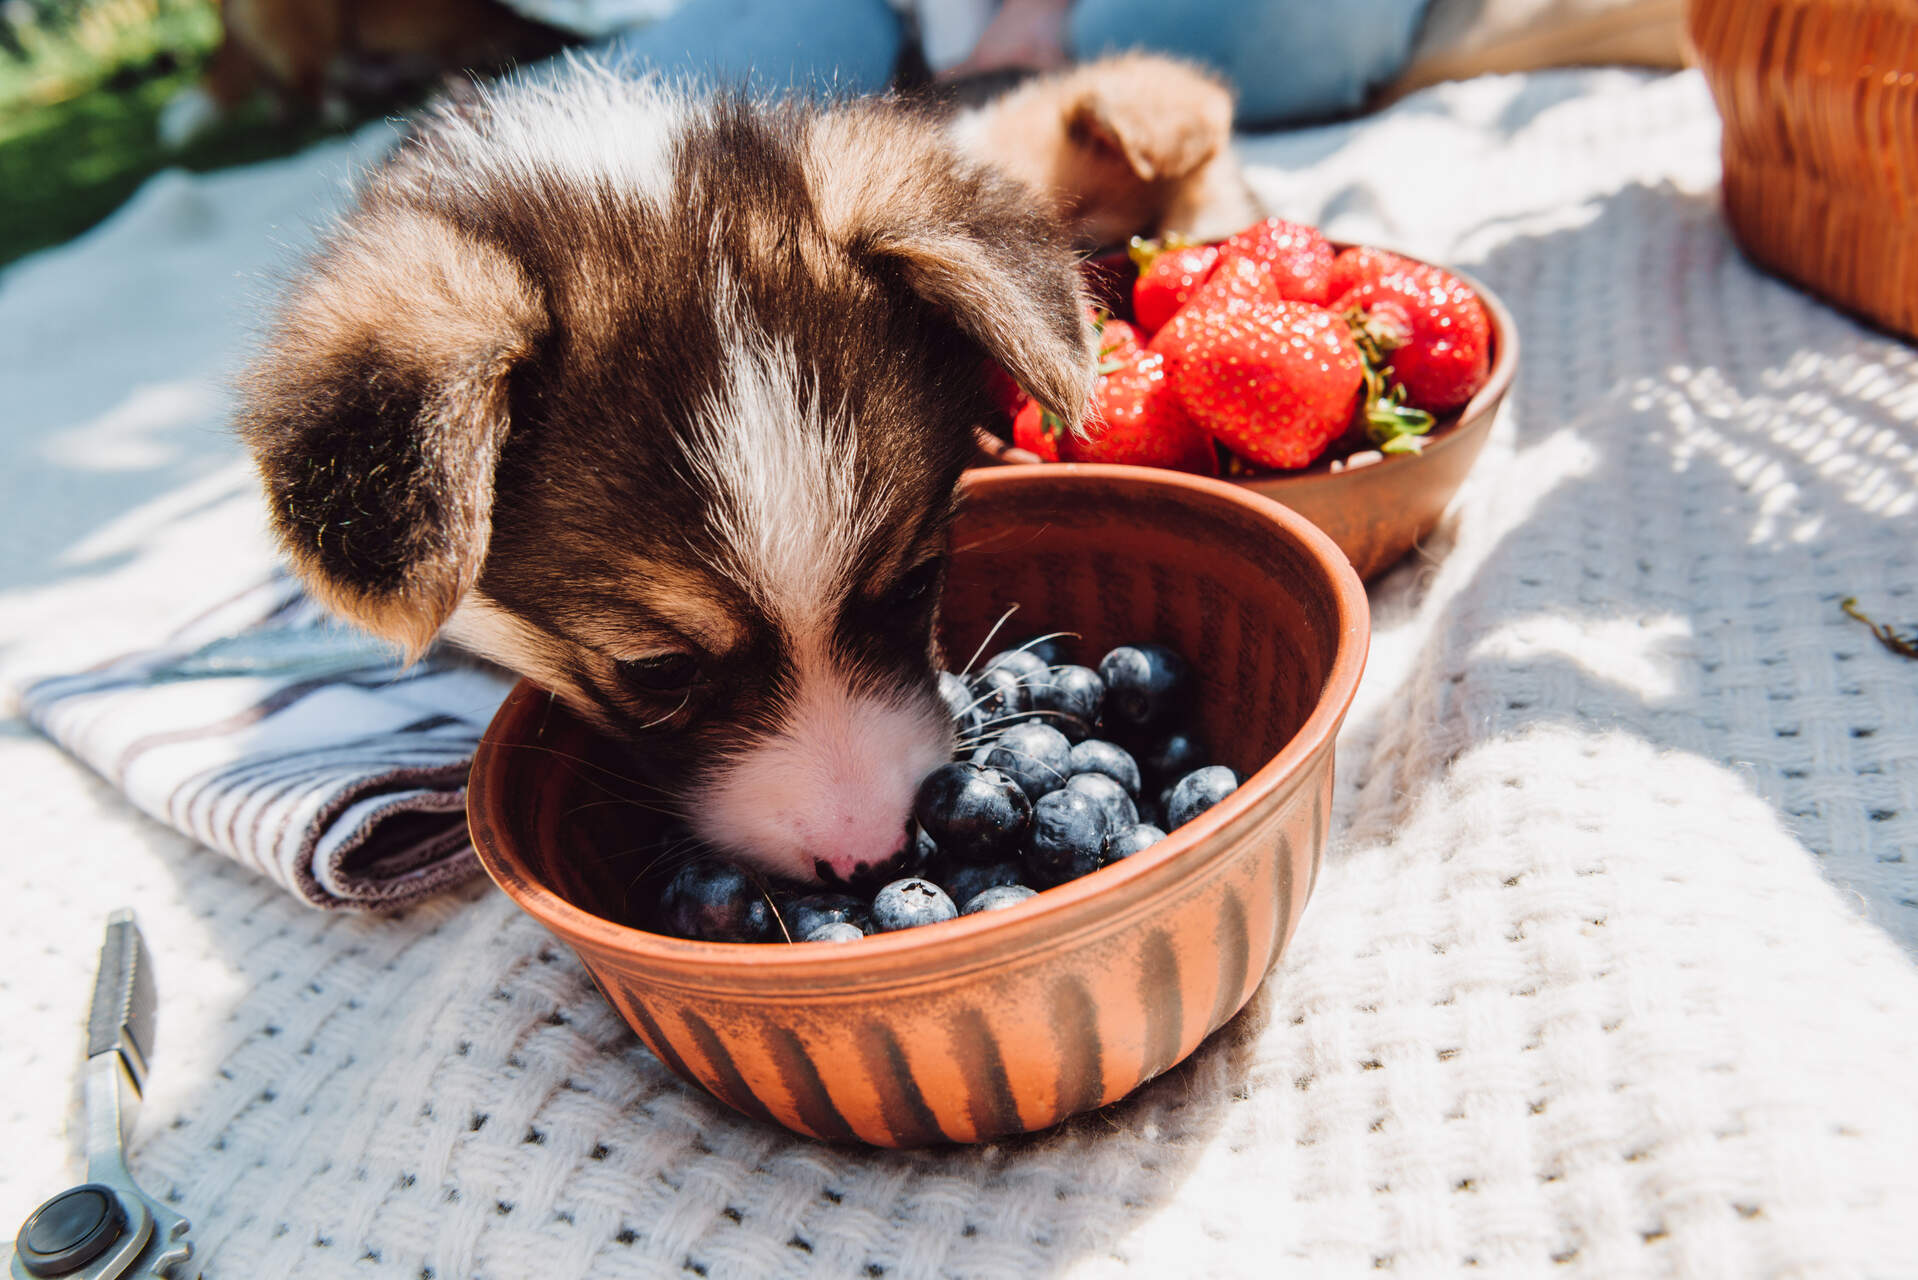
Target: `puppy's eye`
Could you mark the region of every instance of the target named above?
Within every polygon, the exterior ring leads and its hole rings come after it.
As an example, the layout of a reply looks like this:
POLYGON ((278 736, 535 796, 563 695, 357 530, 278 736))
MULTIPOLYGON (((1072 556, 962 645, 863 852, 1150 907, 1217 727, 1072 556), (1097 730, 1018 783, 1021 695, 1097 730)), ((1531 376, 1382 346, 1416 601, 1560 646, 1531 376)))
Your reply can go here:
POLYGON ((619 679, 629 687, 650 693, 677 692, 693 685, 699 674, 699 663, 691 653, 674 652, 616 662, 619 679))
POLYGON ((927 603, 940 584, 946 565, 945 558, 937 558, 921 564, 910 571, 900 580, 891 594, 891 602, 898 607, 918 606, 927 603))

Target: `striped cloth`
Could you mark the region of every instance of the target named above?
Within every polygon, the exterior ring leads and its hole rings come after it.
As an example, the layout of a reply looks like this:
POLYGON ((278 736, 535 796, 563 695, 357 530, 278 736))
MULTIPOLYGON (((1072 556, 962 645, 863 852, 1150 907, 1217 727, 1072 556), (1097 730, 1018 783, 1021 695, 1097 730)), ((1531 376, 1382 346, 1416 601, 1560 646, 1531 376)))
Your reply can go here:
POLYGON ((81 674, 40 680, 22 691, 22 707, 30 722, 117 787, 147 814, 280 883, 309 904, 323 908, 395 909, 435 892, 477 871, 463 816, 470 754, 511 682, 497 672, 439 652, 405 668, 387 646, 328 617, 289 577, 277 575, 198 617, 162 648, 126 656, 81 674))

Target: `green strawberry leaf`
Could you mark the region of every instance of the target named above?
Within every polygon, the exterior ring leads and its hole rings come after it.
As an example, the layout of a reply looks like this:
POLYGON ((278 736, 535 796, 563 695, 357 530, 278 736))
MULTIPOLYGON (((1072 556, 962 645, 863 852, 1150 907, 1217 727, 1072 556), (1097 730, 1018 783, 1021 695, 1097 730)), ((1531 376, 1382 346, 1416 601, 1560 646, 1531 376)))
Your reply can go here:
POLYGON ((1174 232, 1156 240, 1137 236, 1132 237, 1128 242, 1127 253, 1139 274, 1143 274, 1150 268, 1154 260, 1164 251, 1190 247, 1204 243, 1199 239, 1174 232))
POLYGON ((1428 412, 1403 404, 1404 387, 1395 383, 1385 390, 1391 372, 1390 366, 1376 368, 1368 361, 1365 368, 1365 399, 1363 409, 1368 437, 1386 454, 1419 452, 1422 446, 1421 438, 1432 429, 1437 419, 1428 412))
POLYGON ((1139 273, 1143 274, 1150 269, 1152 263, 1166 246, 1161 241, 1133 235, 1128 244, 1127 253, 1139 273))

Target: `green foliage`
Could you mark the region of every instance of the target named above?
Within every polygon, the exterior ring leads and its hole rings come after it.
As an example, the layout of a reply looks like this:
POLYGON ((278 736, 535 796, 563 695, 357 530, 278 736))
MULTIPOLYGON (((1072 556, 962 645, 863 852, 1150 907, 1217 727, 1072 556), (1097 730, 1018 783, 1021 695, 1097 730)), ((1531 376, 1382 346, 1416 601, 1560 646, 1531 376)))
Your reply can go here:
POLYGON ((272 122, 263 107, 241 112, 183 151, 170 153, 158 143, 158 113, 176 92, 194 83, 221 35, 216 0, 16 0, 0 8, 0 201, 0 265, 75 236, 111 213, 147 178, 169 165, 201 170, 284 155, 324 133, 317 125, 289 126, 272 122))

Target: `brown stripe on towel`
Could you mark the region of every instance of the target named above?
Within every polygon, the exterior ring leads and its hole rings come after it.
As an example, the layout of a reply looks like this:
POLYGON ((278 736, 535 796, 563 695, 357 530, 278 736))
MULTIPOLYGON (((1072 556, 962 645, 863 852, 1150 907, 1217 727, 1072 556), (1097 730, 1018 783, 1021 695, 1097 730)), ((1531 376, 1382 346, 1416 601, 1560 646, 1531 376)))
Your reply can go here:
MULTIPOLYGON (((350 679, 351 672, 343 672, 285 685, 260 701, 220 720, 144 736, 128 744, 113 761, 107 777, 117 785, 124 786, 127 771, 140 755, 159 747, 220 736, 253 726, 317 692, 340 686, 364 688, 385 688, 436 673, 420 672, 368 682, 350 679)), ((383 666, 359 669, 366 671, 391 669, 383 666)))

